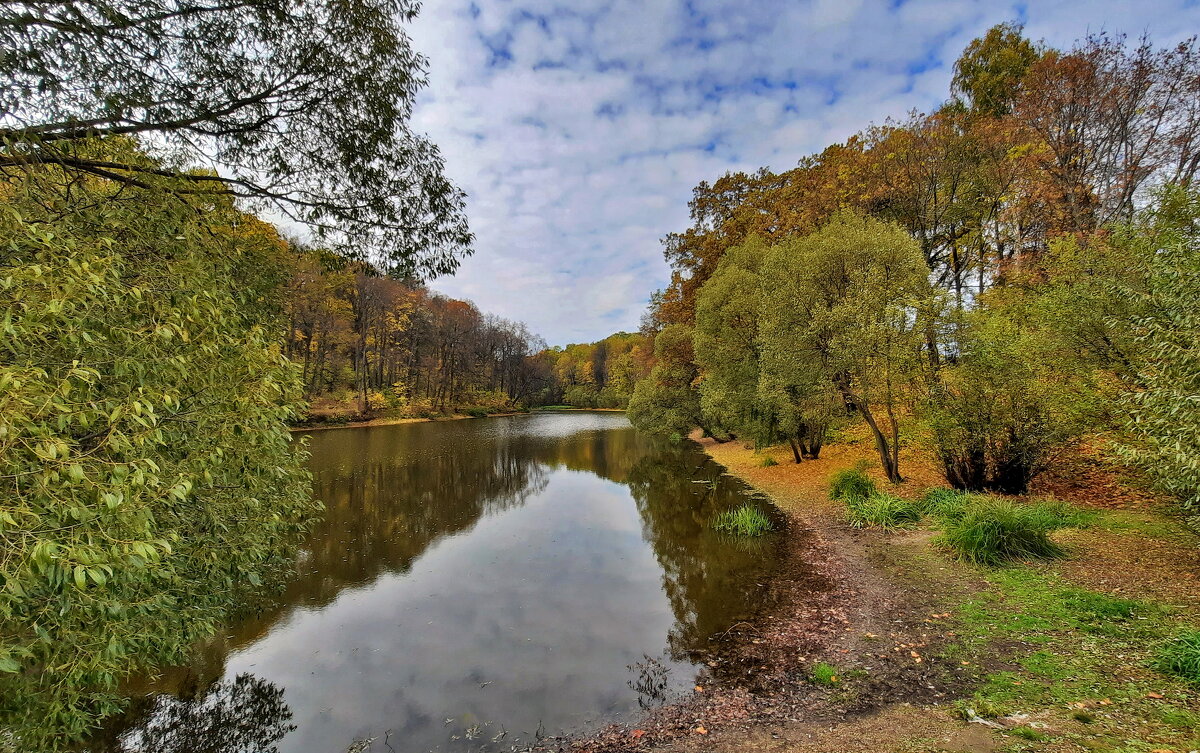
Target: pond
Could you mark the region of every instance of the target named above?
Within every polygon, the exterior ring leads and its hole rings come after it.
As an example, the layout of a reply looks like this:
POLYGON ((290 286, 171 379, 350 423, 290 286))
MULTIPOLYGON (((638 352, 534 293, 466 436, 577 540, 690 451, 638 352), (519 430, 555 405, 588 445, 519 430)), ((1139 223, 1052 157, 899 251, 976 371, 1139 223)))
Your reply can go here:
POLYGON ((281 596, 197 651, 194 662, 133 685, 139 701, 91 747, 97 751, 280 751, 284 753, 339 753, 350 748, 400 752, 496 750, 533 742, 538 735, 585 731, 630 716, 692 688, 713 636, 753 612, 774 562, 775 536, 741 540, 711 530, 714 515, 754 497, 691 443, 672 444, 637 433, 620 413, 561 412, 487 419, 330 430, 309 434, 316 492, 329 508, 297 558, 295 577, 281 596))

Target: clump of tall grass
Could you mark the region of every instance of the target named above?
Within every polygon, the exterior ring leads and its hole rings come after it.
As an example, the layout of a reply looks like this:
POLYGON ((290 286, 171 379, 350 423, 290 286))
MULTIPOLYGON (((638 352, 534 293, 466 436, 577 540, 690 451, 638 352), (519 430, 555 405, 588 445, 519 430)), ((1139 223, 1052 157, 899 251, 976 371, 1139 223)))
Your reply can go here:
POLYGON ((876 491, 864 497, 850 496, 846 501, 850 525, 858 528, 875 527, 891 530, 911 527, 917 524, 923 515, 915 503, 892 495, 876 491))
POLYGON ((1188 630, 1180 634, 1160 647, 1155 664, 1156 670, 1176 676, 1191 684, 1200 686, 1200 630, 1188 630))
POLYGON ((759 467, 773 467, 779 465, 778 461, 772 456, 769 455, 762 458, 759 463, 759 467))
POLYGON ((853 499, 865 499, 878 492, 875 483, 866 475, 863 464, 853 468, 840 471, 831 476, 829 495, 831 499, 849 503, 853 499))
POLYGON ((751 503, 744 503, 740 507, 722 512, 715 517, 711 525, 716 530, 742 536, 759 536, 773 529, 773 525, 768 515, 751 503))
POLYGON ((924 513, 939 521, 952 521, 961 517, 972 495, 961 491, 944 488, 933 488, 926 491, 917 504, 924 513))
POLYGON ((1060 506, 1053 503, 1034 503, 1020 504, 1004 499, 972 495, 961 510, 942 520, 944 531, 940 540, 963 559, 978 564, 995 566, 1014 559, 1045 559, 1063 556, 1066 551, 1048 537, 1053 531, 1072 526, 1072 518, 1060 506))

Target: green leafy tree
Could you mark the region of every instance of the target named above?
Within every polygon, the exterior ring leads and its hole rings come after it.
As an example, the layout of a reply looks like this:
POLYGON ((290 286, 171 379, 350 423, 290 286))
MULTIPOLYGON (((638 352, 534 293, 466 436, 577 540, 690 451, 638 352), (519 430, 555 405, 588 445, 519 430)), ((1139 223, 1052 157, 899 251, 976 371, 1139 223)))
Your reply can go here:
POLYGON ((953 91, 967 98, 974 111, 995 117, 1010 114, 1026 73, 1042 57, 1043 52, 1023 35, 1023 27, 1017 24, 1004 23, 993 26, 984 36, 971 41, 954 66, 953 91))
POLYGON ((218 190, 244 198, 252 208, 269 207, 311 227, 321 242, 372 260, 397 273, 434 275, 453 271, 470 244, 462 192, 446 179, 438 147, 409 127, 416 94, 426 85, 427 59, 413 49, 403 27, 420 8, 416 0, 232 0, 90 0, 86 2, 13 1, 0 4, 0 151, 0 168, 52 163, 65 171, 143 187, 154 185, 182 196, 218 190), (157 163, 88 151, 90 138, 130 135, 155 148, 157 163), (153 179, 164 174, 182 179, 169 185, 153 179), (203 173, 186 170, 193 164, 213 168, 203 173))
POLYGON ((697 377, 697 370, 694 361, 693 336, 691 328, 680 324, 666 326, 655 338, 654 349, 656 361, 648 376, 637 383, 628 405, 628 417, 637 428, 653 433, 683 438, 695 427, 703 425, 699 395, 693 385, 697 377))
MULTIPOLYGON (((0 723, 25 750, 52 749, 82 735, 99 716, 119 709, 118 682, 130 670, 182 659, 195 641, 208 637, 243 597, 287 570, 294 545, 320 504, 311 500, 302 456, 285 427, 298 408, 299 372, 282 354, 278 319, 287 248, 271 227, 211 197, 182 201, 166 198, 178 182, 157 176, 147 191, 97 178, 77 179, 66 196, 55 190, 63 176, 58 167, 42 167, 0 183, 0 311, 0 638, 0 723)), ((153 166, 131 146, 111 143, 91 157, 153 166)))
POLYGON ((813 234, 774 246, 764 270, 761 336, 764 380, 772 391, 788 393, 789 398, 826 407, 829 385, 861 415, 872 431, 884 472, 893 483, 900 483, 899 456, 901 410, 909 404, 924 364, 926 318, 934 315, 936 302, 919 244, 898 226, 848 212, 840 212, 813 234))

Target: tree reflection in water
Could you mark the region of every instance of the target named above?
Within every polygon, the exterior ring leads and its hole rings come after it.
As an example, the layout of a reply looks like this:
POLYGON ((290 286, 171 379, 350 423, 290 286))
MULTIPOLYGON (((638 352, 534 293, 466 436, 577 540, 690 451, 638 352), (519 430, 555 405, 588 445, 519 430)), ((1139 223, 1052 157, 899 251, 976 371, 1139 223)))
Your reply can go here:
POLYGON ((111 724, 110 745, 92 744, 91 751, 235 753, 336 753, 354 741, 393 732, 412 750, 470 750, 507 728, 505 743, 527 738, 543 722, 555 734, 582 723, 660 705, 688 687, 710 638, 755 609, 775 538, 744 545, 710 529, 714 515, 746 499, 745 490, 692 443, 670 444, 635 432, 620 416, 576 414, 340 430, 311 435, 315 492, 327 505, 326 517, 313 531, 285 591, 196 652, 189 664, 127 686, 141 709, 111 724), (281 687, 242 673, 250 669, 281 687))
POLYGON ((144 713, 143 722, 119 737, 117 749, 131 753, 277 753, 277 742, 297 727, 289 722, 293 715, 283 699, 283 690, 275 685, 249 674, 240 674, 231 681, 213 683, 201 696, 186 699, 159 695, 144 713))

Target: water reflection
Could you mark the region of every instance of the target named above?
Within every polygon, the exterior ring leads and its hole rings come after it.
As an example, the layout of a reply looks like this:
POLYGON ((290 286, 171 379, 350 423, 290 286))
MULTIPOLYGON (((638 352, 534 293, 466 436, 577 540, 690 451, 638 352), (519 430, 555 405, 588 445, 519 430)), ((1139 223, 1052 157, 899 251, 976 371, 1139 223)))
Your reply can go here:
POLYGON ((561 414, 320 432, 310 437, 316 488, 329 510, 298 559, 296 576, 281 597, 197 652, 194 663, 131 687, 131 693, 184 699, 144 701, 141 712, 116 723, 94 749, 163 750, 175 729, 233 722, 234 690, 249 704, 236 724, 250 746, 216 749, 324 753, 346 750, 354 740, 387 737, 398 750, 474 750, 485 744, 586 727, 659 702, 692 683, 696 659, 711 637, 753 609, 762 573, 771 565, 771 546, 747 548, 708 529, 712 516, 744 499, 743 487, 724 477, 695 447, 664 444, 634 432, 619 414, 561 414), (268 695, 278 701, 279 719, 266 714, 268 695), (272 697, 253 683, 284 689, 272 697))

